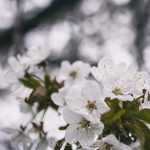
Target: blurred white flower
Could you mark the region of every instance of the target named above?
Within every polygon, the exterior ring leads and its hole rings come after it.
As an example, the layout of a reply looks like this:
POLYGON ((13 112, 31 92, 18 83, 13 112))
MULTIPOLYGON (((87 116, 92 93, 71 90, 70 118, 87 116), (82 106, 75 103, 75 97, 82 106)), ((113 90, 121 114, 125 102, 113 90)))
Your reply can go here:
POLYGON ((32 148, 30 149, 33 150, 52 150, 50 147, 49 141, 50 142, 48 139, 44 138, 43 138, 41 139, 40 139, 36 142, 34 144, 32 148))
POLYGON ((19 59, 21 63, 26 64, 28 66, 30 66, 38 64, 45 60, 49 57, 51 51, 48 49, 41 49, 36 47, 32 47, 28 49, 27 53, 24 53, 26 54, 22 56, 18 55, 18 59, 19 59))
POLYGON ((83 148, 88 148, 94 141, 96 136, 101 134, 104 127, 103 123, 101 122, 97 122, 92 120, 92 121, 88 118, 80 114, 74 112, 68 109, 65 109, 63 113, 64 120, 69 124, 69 125, 67 129, 65 134, 65 138, 66 142, 70 143, 71 144, 76 143, 78 140, 83 148))
POLYGON ((118 141, 118 140, 115 136, 111 134, 112 135, 109 135, 105 137, 100 140, 98 140, 91 146, 91 150, 97 149, 98 150, 103 150, 107 149, 114 150, 131 150, 131 147, 118 141))
POLYGON ((9 88, 10 85, 7 81, 6 75, 9 71, 10 68, 9 67, 3 68, 0 64, 0 81, 1 85, 0 83, 0 89, 4 90, 5 89, 9 88))
POLYGON ((85 63, 81 61, 77 61, 72 64, 72 65, 67 61, 63 61, 61 65, 61 67, 60 72, 56 78, 58 82, 60 82, 66 80, 77 80, 81 78, 84 78, 88 76, 90 71, 90 65, 87 63, 85 63))
POLYGON ((11 142, 13 147, 18 149, 21 150, 29 150, 29 149, 32 145, 32 139, 27 135, 26 135, 22 132, 18 132, 18 134, 14 135, 12 138, 12 142, 11 142))
POLYGON ((23 132, 21 131, 16 130, 18 129, 12 128, 3 128, 1 129, 0 129, 1 131, 7 134, 11 135, 11 144, 13 148, 21 150, 29 150, 30 147, 31 149, 32 143, 32 139, 27 135, 23 132))
POLYGON ((19 78, 24 76, 25 72, 26 68, 27 70, 27 65, 23 63, 17 58, 13 56, 11 57, 10 57, 8 61, 11 68, 14 72, 17 77, 19 77, 19 78))
POLYGON ((36 65, 47 59, 47 58, 50 54, 50 50, 48 49, 49 50, 45 50, 38 48, 33 47, 29 49, 23 56, 17 55, 17 57, 11 56, 13 57, 10 57, 8 61, 12 69, 19 78, 24 76, 25 75, 25 71, 28 69, 30 69, 30 71, 31 71, 35 70, 36 66, 33 65, 36 65))

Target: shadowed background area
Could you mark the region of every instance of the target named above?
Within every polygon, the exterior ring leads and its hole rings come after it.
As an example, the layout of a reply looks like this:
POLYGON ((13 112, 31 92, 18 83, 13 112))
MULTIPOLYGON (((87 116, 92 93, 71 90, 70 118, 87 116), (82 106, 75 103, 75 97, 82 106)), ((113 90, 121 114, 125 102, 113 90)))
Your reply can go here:
MULTIPOLYGON (((32 46, 37 47, 46 51, 48 49, 52 52, 48 60, 52 67, 57 67, 64 60, 68 60, 72 62, 76 60, 82 60, 88 62, 93 65, 95 65, 99 59, 105 56, 110 56, 116 63, 123 61, 129 64, 136 63, 140 70, 145 69, 149 72, 150 70, 150 41, 150 0, 0 0, 0 75, 1 73, 0 82, 0 123, 0 127, 12 125, 17 127, 19 123, 28 119, 30 116, 19 114, 18 102, 11 100, 14 98, 9 95, 6 84, 3 79, 6 75, 8 63, 8 58, 11 56, 23 55, 32 46)), ((0 150, 10 150, 12 149, 9 143, 9 138, 4 134, 0 132, 0 150)), ((53 136, 58 133, 55 130, 61 121, 62 120, 55 120, 56 128, 50 127, 54 132, 53 136)))

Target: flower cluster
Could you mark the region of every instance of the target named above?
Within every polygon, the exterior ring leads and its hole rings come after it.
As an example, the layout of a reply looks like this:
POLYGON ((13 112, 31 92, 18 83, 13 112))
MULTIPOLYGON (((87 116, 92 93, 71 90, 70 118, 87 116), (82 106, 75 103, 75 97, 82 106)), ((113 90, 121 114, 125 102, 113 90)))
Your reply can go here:
MULTIPOLYGON (((45 117, 48 108, 52 108, 58 112, 63 118, 67 125, 60 127, 60 130, 65 130, 65 138, 56 141, 52 149, 58 150, 64 147, 65 150, 75 149, 90 150, 133 150, 138 149, 145 150, 149 150, 150 134, 150 93, 149 95, 150 87, 150 77, 146 71, 138 71, 136 67, 132 65, 128 66, 123 62, 116 64, 109 58, 104 58, 99 61, 98 66, 91 67, 89 64, 81 61, 77 61, 71 64, 67 61, 62 62, 60 69, 58 69, 57 73, 49 73, 47 66, 43 66, 42 70, 38 68, 39 62, 25 69, 25 72, 20 76, 18 76, 19 82, 25 87, 30 90, 24 101, 26 106, 33 114, 33 118, 24 126, 20 125, 20 130, 15 131, 15 138, 20 144, 23 140, 22 149, 25 150, 45 150, 49 148, 49 140, 53 137, 48 137, 48 133, 43 128, 44 121, 42 120, 38 123, 33 121, 35 118, 41 111, 45 117), (30 134, 33 133, 37 135, 36 140, 32 140, 30 134), (34 65, 38 69, 38 73, 30 70, 34 65), (21 137, 19 141, 17 137, 21 137)), ((11 61, 13 61, 14 57, 11 61)))

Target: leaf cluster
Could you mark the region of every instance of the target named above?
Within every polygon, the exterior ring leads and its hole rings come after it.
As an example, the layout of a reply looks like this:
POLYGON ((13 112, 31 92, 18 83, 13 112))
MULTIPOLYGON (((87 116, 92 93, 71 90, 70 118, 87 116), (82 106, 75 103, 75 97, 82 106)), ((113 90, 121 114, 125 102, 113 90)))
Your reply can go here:
POLYGON ((141 109, 140 111, 140 102, 136 99, 132 101, 121 101, 118 99, 114 99, 106 98, 105 101, 108 106, 109 106, 110 110, 107 112, 101 115, 101 121, 103 122, 105 127, 103 131, 103 136, 105 136, 109 134, 114 134, 119 140, 119 141, 124 143, 128 145, 134 142, 138 139, 140 142, 141 146, 141 150, 149 150, 150 134, 150 130, 147 126, 147 124, 150 124, 150 109, 141 109))

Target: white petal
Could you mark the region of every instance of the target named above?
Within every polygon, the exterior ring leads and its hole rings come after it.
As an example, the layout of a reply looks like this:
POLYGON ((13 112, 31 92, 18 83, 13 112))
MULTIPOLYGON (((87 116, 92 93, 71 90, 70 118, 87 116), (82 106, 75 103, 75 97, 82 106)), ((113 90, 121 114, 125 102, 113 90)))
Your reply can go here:
POLYGON ((77 124, 72 124, 74 125, 69 125, 66 131, 65 136, 65 141, 71 144, 76 143, 78 140, 78 131, 79 125, 77 124))
POLYGON ((63 97, 58 93, 53 93, 51 96, 52 101, 57 105, 59 106, 63 106, 65 102, 63 97))
POLYGON ((95 134, 91 129, 87 128, 86 127, 84 131, 81 130, 79 137, 79 141, 82 147, 85 148, 89 148, 92 144, 94 142, 95 134))
POLYGON ((59 83, 60 82, 67 79, 71 70, 71 65, 68 61, 64 61, 61 63, 61 67, 60 72, 56 77, 56 79, 59 83))
POLYGON ((100 135, 102 132, 104 128, 104 124, 102 122, 98 122, 100 123, 94 124, 89 125, 91 126, 92 130, 95 134, 100 135))
POLYGON ((49 150, 50 149, 48 140, 45 139, 41 139, 37 145, 34 149, 35 150, 49 150))
POLYGON ((68 92, 66 96, 66 99, 65 100, 68 106, 73 109, 77 110, 82 109, 84 108, 85 104, 83 97, 81 95, 82 84, 83 83, 79 84, 80 83, 76 84, 73 86, 71 88, 68 92))
POLYGON ((125 72, 125 71, 127 67, 126 63, 123 62, 119 63, 116 67, 116 72, 119 73, 125 72))
POLYGON ((72 69, 77 72, 79 77, 84 77, 88 76, 88 75, 90 71, 90 65, 88 63, 84 63, 81 61, 76 61, 74 64, 73 62, 72 69))
POLYGON ((120 144, 120 143, 117 138, 113 135, 112 134, 105 137, 102 139, 104 142, 114 146, 120 144))
POLYGON ((97 67, 92 67, 91 70, 91 72, 95 79, 97 79, 99 81, 103 80, 102 79, 102 75, 97 67))
POLYGON ((97 82, 93 81, 88 81, 90 82, 87 82, 84 86, 82 90, 82 95, 85 100, 94 101, 98 101, 99 100, 101 95, 100 90, 100 88, 97 82))
POLYGON ((112 68, 113 64, 113 61, 108 57, 104 57, 106 58, 101 59, 98 64, 98 68, 100 68, 105 65, 107 67, 112 68))
POLYGON ((7 127, 0 129, 0 131, 1 131, 8 134, 13 134, 17 132, 17 129, 12 128, 8 128, 7 127))
POLYGON ((81 122, 79 121, 84 117, 82 115, 78 114, 73 111, 69 109, 64 109, 63 113, 63 117, 65 121, 69 124, 73 124, 81 122))
POLYGON ((105 102, 101 101, 100 101, 96 103, 96 107, 97 107, 99 113, 102 114, 108 111, 109 109, 109 108, 106 104, 105 102))

